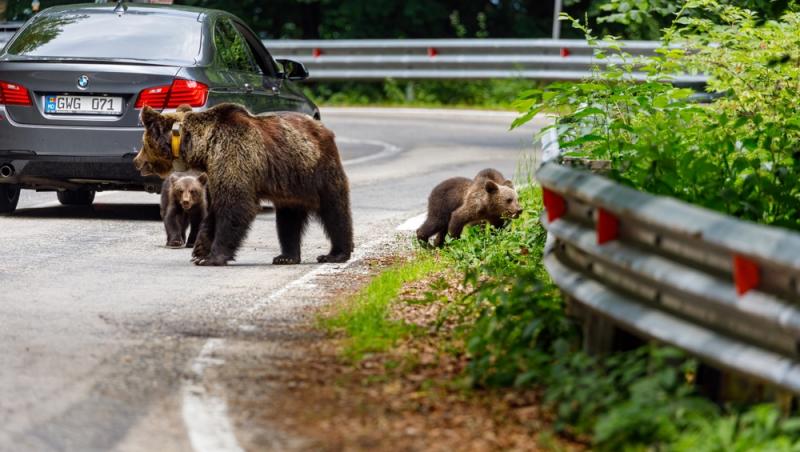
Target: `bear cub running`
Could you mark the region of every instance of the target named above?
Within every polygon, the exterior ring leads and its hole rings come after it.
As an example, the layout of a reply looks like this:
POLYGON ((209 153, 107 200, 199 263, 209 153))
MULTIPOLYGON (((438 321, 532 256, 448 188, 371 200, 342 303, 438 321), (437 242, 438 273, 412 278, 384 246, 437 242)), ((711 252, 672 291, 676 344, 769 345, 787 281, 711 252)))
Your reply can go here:
POLYGON ((207 198, 206 194, 207 174, 194 171, 174 172, 163 182, 161 193, 161 216, 163 220, 167 236, 166 247, 171 248, 193 247, 202 221, 207 212, 207 198), (188 240, 186 236, 186 231, 190 227, 188 240))
POLYGON ((441 247, 448 233, 454 238, 459 238, 464 226, 487 222, 498 228, 503 226, 506 219, 517 217, 522 211, 512 182, 508 180, 496 169, 488 168, 481 171, 472 179, 456 177, 445 180, 435 187, 429 196, 428 205, 428 214, 425 222, 417 231, 417 238, 425 244, 434 236, 434 246, 441 247))

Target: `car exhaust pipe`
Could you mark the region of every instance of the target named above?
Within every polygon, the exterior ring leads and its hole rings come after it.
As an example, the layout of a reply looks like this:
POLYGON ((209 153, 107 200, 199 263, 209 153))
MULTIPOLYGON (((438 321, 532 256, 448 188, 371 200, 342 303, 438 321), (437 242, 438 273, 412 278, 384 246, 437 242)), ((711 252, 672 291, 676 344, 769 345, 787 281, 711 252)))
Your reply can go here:
POLYGON ((7 178, 11 177, 15 174, 15 170, 13 166, 9 164, 5 164, 5 165, 0 166, 0 177, 3 178, 7 178))

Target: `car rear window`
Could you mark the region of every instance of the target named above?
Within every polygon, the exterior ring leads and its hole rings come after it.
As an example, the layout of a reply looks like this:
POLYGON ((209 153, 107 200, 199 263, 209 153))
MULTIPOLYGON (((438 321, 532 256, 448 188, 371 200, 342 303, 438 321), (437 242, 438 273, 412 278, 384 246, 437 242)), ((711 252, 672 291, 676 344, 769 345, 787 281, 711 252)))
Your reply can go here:
POLYGON ((194 63, 200 52, 202 33, 202 24, 195 15, 173 14, 163 14, 156 10, 144 11, 132 11, 119 15, 109 10, 96 10, 44 15, 37 18, 17 36, 7 49, 7 54, 25 57, 54 57, 98 59, 128 59, 175 63, 190 65, 194 63))

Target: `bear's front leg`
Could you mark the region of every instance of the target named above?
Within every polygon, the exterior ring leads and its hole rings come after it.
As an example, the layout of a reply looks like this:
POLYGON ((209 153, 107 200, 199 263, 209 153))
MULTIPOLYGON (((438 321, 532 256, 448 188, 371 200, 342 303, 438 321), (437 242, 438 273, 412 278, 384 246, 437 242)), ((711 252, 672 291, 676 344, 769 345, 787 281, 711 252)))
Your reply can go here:
POLYGON ((215 234, 215 221, 213 213, 209 211, 207 215, 203 219, 200 224, 198 232, 196 237, 192 254, 192 262, 196 263, 210 255, 213 241, 215 234))
POLYGON ((448 227, 448 232, 452 238, 459 239, 464 227, 469 223, 468 214, 463 208, 458 208, 452 215, 448 227))
POLYGON ((185 225, 183 221, 183 212, 171 205, 167 210, 164 219, 164 224, 167 237, 166 248, 182 248, 184 243, 183 237, 185 229, 185 225))
POLYGON ((229 192, 226 198, 215 197, 212 209, 214 220, 214 236, 210 251, 206 257, 197 259, 195 263, 202 266, 219 266, 226 265, 229 261, 234 260, 237 251, 241 245, 256 215, 254 197, 229 192))
POLYGON ((189 214, 190 230, 189 235, 186 241, 186 247, 189 248, 193 247, 196 241, 204 216, 204 209, 196 208, 189 214))

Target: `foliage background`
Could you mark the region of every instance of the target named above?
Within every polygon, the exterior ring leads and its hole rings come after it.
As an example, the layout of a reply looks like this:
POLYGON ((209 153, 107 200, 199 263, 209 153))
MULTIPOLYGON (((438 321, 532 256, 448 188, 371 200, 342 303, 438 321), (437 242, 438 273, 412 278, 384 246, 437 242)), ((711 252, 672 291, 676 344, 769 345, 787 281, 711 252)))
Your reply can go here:
MULTIPOLYGON (((554 1, 549 0, 275 0, 268 2, 253 0, 176 0, 175 3, 220 9, 233 13, 244 20, 265 39, 412 38, 451 38, 474 37, 519 38, 549 37, 551 33, 554 1)), ((564 0, 564 12, 574 17, 588 17, 592 26, 601 34, 611 33, 633 39, 656 38, 660 29, 671 24, 670 15, 685 1, 665 0, 564 0), (602 19, 611 10, 615 11, 610 18, 602 19)), ((730 3, 760 12, 764 18, 775 18, 793 4, 794 0, 734 0, 730 3)), ((30 16, 31 0, 8 0, 7 19, 12 20, 23 20, 30 16)), ((40 0, 41 9, 60 4, 80 3, 73 0, 40 0)), ((562 27, 562 37, 581 37, 578 33, 566 27, 562 27)))

